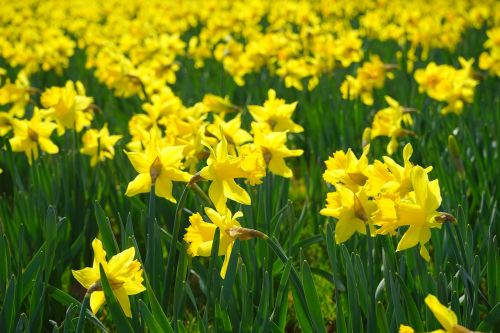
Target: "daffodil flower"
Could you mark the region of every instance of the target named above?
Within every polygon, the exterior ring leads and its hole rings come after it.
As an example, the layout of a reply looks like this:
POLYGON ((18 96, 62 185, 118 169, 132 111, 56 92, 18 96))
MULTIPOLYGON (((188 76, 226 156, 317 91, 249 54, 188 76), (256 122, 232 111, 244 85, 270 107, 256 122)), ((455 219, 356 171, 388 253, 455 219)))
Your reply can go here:
POLYGON ((203 179, 211 181, 208 194, 218 211, 225 211, 227 199, 231 199, 242 204, 250 205, 251 201, 249 194, 234 181, 238 178, 246 178, 245 172, 241 169, 240 165, 241 159, 228 154, 227 145, 227 141, 223 135, 221 140, 217 145, 215 151, 210 147, 210 155, 207 160, 207 166, 200 170, 199 174, 203 179))
POLYGON ((293 177, 293 172, 286 164, 284 159, 288 157, 294 157, 303 155, 303 150, 299 149, 290 149, 286 146, 287 134, 286 132, 273 132, 265 133, 259 124, 253 122, 252 126, 254 133, 254 144, 260 147, 270 172, 288 178, 293 177))
POLYGON ((209 257, 211 254, 216 229, 220 228, 220 236, 218 254, 220 256, 224 255, 224 260, 220 274, 223 279, 225 276, 234 242, 237 238, 244 240, 256 237, 265 239, 268 237, 257 230, 242 228, 237 219, 243 217, 242 213, 238 211, 233 215, 229 209, 225 207, 225 209, 220 213, 211 208, 205 208, 205 212, 212 223, 205 222, 200 214, 196 213, 190 216, 190 225, 187 229, 183 239, 189 244, 188 253, 192 256, 200 256, 209 257))
POLYGON ((80 270, 72 270, 73 277, 86 289, 90 291, 90 306, 94 315, 105 302, 105 296, 101 286, 100 266, 101 264, 115 296, 127 317, 132 317, 128 295, 134 295, 142 292, 146 289, 142 284, 142 269, 138 261, 134 260, 135 252, 134 246, 115 255, 107 263, 106 254, 100 240, 94 239, 92 243, 94 254, 93 266, 84 268, 80 270))
POLYGON ((337 183, 335 192, 331 192, 327 194, 327 206, 320 211, 322 215, 334 217, 338 220, 335 229, 335 239, 337 244, 347 241, 355 232, 366 234, 366 224, 368 224, 371 231, 374 231, 372 222, 370 216, 376 210, 376 206, 375 202, 369 199, 365 192, 361 190, 357 193, 352 192, 349 188, 337 183))
POLYGON ((156 138, 152 133, 149 144, 143 152, 125 152, 127 155, 135 170, 139 173, 134 180, 129 183, 125 195, 132 196, 142 193, 150 192, 152 185, 155 185, 155 194, 176 204, 176 199, 172 196, 173 181, 184 182, 188 182, 191 178, 190 174, 181 170, 182 164, 184 146, 169 146, 161 148, 156 138))
POLYGON ((55 123, 45 120, 42 116, 39 110, 35 108, 31 120, 24 120, 12 119, 12 124, 14 131, 14 136, 9 141, 13 152, 24 152, 28 159, 29 164, 31 165, 33 159, 38 159, 39 153, 39 148, 49 154, 56 154, 59 152, 59 148, 51 141, 50 136, 57 126, 55 123))
POLYGON ((323 175, 325 181, 335 186, 335 185, 340 183, 352 190, 353 192, 357 192, 360 186, 364 186, 368 178, 366 174, 368 164, 368 160, 367 156, 369 151, 370 146, 368 144, 364 149, 362 154, 359 159, 355 155, 350 148, 346 153, 340 150, 334 153, 325 163, 327 168, 323 175))
POLYGON ((432 332, 435 333, 474 333, 474 332, 458 324, 458 320, 456 314, 450 309, 441 304, 437 298, 433 295, 429 294, 425 299, 425 302, 434 315, 435 317, 444 329, 439 329, 432 332))
POLYGON ((415 166, 412 171, 411 181, 414 191, 409 193, 408 197, 401 200, 397 206, 397 212, 400 226, 407 225, 409 227, 398 244, 397 251, 401 251, 412 247, 420 243, 420 254, 425 260, 429 261, 430 257, 425 245, 429 240, 431 235, 430 228, 441 228, 441 222, 438 218, 441 214, 437 210, 441 202, 441 198, 438 180, 429 181, 426 170, 419 166, 415 166))
POLYGON ((256 122, 266 124, 266 128, 268 132, 283 132, 287 131, 293 133, 298 133, 303 132, 303 127, 295 123, 291 118, 297 106, 297 102, 289 104, 285 104, 285 100, 277 98, 275 90, 269 88, 268 95, 268 99, 265 101, 263 106, 255 105, 249 105, 248 110, 256 122))
POLYGON ((115 154, 114 146, 118 140, 122 139, 122 135, 110 135, 107 125, 106 123, 101 130, 94 129, 90 129, 86 131, 82 138, 83 147, 79 150, 82 154, 91 155, 91 166, 95 166, 98 162, 103 161, 106 159, 113 159, 115 154))
POLYGON ((44 115, 56 121, 58 125, 58 134, 62 135, 66 129, 75 129, 78 133, 86 126, 90 125, 93 118, 93 114, 89 108, 93 102, 93 98, 85 96, 85 88, 81 82, 77 80, 76 84, 72 81, 68 81, 64 87, 52 87, 46 90, 40 97, 42 105, 48 109, 44 111, 44 115))

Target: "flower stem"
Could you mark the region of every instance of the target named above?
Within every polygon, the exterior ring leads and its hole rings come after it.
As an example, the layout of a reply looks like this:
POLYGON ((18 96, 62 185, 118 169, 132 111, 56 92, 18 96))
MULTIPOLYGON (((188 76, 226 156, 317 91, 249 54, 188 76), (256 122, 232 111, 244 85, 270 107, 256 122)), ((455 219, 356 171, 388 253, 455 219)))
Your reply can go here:
POLYGON ((83 330, 86 312, 90 299, 90 288, 85 294, 81 307, 76 329, 75 332, 77 333, 81 333, 83 330))
POLYGON ((194 183, 191 186, 192 190, 204 201, 204 205, 207 207, 213 207, 212 201, 210 199, 204 191, 200 188, 198 184, 194 183))
POLYGON ((155 249, 153 240, 154 226, 154 221, 155 199, 155 185, 152 185, 149 195, 148 214, 147 220, 147 224, 146 245, 147 249, 145 262, 146 270, 149 276, 153 277, 154 275, 153 269, 154 265, 155 249))
POLYGON ((177 258, 176 247, 179 236, 181 219, 185 204, 189 191, 192 186, 188 183, 184 188, 176 208, 174 223, 172 233, 172 239, 169 250, 168 254, 167 265, 165 275, 165 281, 164 286, 165 286, 163 298, 164 306, 167 304, 170 297, 171 289, 173 285, 173 278, 174 264, 177 258))
POLYGON ((373 246, 372 242, 373 242, 369 225, 365 223, 366 228, 367 244, 368 269, 369 273, 369 289, 370 307, 369 316, 368 314, 367 332, 375 333, 376 308, 375 305, 375 283, 374 272, 373 255, 372 250, 373 252, 373 246))

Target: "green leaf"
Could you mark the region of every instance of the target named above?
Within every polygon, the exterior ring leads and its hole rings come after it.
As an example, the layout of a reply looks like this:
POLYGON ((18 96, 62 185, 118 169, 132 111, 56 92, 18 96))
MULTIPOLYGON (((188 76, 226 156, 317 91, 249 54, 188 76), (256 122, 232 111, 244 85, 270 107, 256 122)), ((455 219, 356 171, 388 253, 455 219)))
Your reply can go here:
POLYGON ((0 328, 5 332, 11 332, 15 315, 16 293, 16 280, 14 276, 11 276, 6 292, 4 296, 3 304, 3 308, 0 312, 0 328))
POLYGON ((419 311, 411 295, 402 278, 397 274, 396 276, 399 281, 399 285, 401 289, 404 299, 404 304, 406 305, 409 322, 410 326, 414 328, 418 332, 424 331, 424 327, 423 327, 421 318, 419 314, 419 311))
MULTIPOLYGON (((81 303, 71 296, 63 291, 53 286, 47 285, 48 295, 61 304, 68 307, 76 305, 78 310, 80 310, 82 305, 81 303)), ((103 324, 90 310, 91 309, 86 309, 86 318, 90 319, 92 323, 102 331, 107 333, 108 332, 106 328, 103 324)))
POLYGON ((278 288, 274 309, 271 315, 271 319, 274 319, 277 313, 278 319, 278 324, 282 332, 285 330, 286 322, 286 315, 288 307, 288 292, 287 294, 289 284, 288 284, 290 273, 292 266, 292 262, 288 260, 282 273, 282 274, 278 288))
POLYGON ((149 310, 146 305, 142 300, 139 300, 139 310, 149 331, 150 332, 154 333, 159 332, 164 332, 164 331, 155 319, 154 317, 149 310))
POLYGON ((96 200, 95 205, 95 215, 104 249, 106 250, 108 256, 111 257, 119 252, 118 245, 113 233, 109 219, 106 216, 104 211, 98 202, 96 200))
POLYGON ((307 261, 303 261, 302 268, 302 280, 304 287, 304 292, 306 299, 307 304, 316 328, 319 328, 321 332, 326 332, 324 329, 323 317, 321 312, 321 308, 314 283, 313 276, 307 261))

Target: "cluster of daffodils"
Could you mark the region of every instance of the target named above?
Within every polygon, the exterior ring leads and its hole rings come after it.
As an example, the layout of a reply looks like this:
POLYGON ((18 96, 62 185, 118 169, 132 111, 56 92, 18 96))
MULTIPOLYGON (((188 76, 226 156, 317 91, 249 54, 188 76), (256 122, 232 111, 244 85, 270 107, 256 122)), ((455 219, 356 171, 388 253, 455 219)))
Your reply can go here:
POLYGON ((342 99, 354 100, 360 98, 364 105, 373 105, 374 101, 373 96, 373 90, 383 88, 386 77, 392 79, 393 75, 389 70, 394 68, 394 65, 385 65, 377 55, 370 57, 370 61, 364 62, 362 66, 358 68, 356 78, 348 74, 341 86, 342 99))
MULTIPOLYGON (((441 304, 436 296, 430 294, 426 296, 425 301, 426 304, 442 327, 444 329, 439 329, 432 332, 453 333, 474 333, 474 332, 458 324, 458 320, 456 314, 452 310, 441 304)), ((405 325, 401 324, 399 329, 399 333, 414 333, 415 331, 412 327, 405 325)))
POLYGON ((224 276, 233 242, 236 238, 245 239, 263 235, 253 230, 242 228, 237 219, 242 216, 241 212, 232 213, 227 206, 228 200, 247 205, 251 204, 250 194, 236 181, 241 180, 252 186, 260 184, 268 172, 287 178, 293 177, 292 170, 286 165, 285 158, 302 155, 303 151, 298 149, 289 149, 286 145, 288 133, 300 133, 304 129, 291 119, 297 103, 286 104, 283 99, 277 98, 274 90, 269 90, 268 97, 263 106, 255 105, 248 106, 248 110, 253 119, 250 133, 241 127, 241 109, 231 103, 228 99, 212 95, 206 95, 202 102, 188 108, 182 106, 179 99, 171 94, 167 97, 155 96, 150 103, 143 105, 146 113, 134 115, 128 124, 132 139, 127 146, 126 154, 138 174, 134 180, 129 183, 125 195, 131 196, 152 191, 158 196, 175 203, 176 201, 172 193, 173 182, 185 182, 190 186, 199 181, 209 181, 208 195, 215 209, 208 208, 204 211, 212 223, 205 222, 200 214, 196 213, 190 219, 191 224, 184 239, 189 243, 189 253, 194 256, 209 256, 216 228, 220 228, 221 232, 219 255, 226 255, 221 275, 224 276), (197 171, 200 164, 207 164, 197 171))
POLYGON ((495 75, 500 77, 500 26, 497 26, 488 30, 486 33, 488 37, 487 41, 484 44, 486 51, 481 54, 479 60, 479 67, 484 70, 487 70, 491 75, 495 75))
POLYGON ((131 247, 111 257, 108 263, 106 259, 106 253, 103 248, 102 242, 98 239, 94 239, 92 243, 94 254, 94 258, 92 267, 87 267, 80 270, 73 270, 72 273, 75 279, 87 290, 86 297, 90 297, 90 306, 93 313, 96 314, 106 300, 101 281, 101 267, 111 288, 113 293, 127 317, 132 317, 129 295, 135 295, 147 290, 142 284, 143 280, 142 275, 143 271, 138 260, 134 260, 135 254, 135 248, 131 247))
POLYGON ((22 67, 26 73, 31 74, 42 70, 46 71, 53 70, 60 74, 69 65, 69 59, 74 53, 76 42, 67 35, 64 25, 69 22, 65 20, 66 6, 62 6, 56 1, 49 1, 41 3, 35 0, 26 1, 2 1, 2 12, 0 16, 0 56, 12 67, 22 67))
POLYGON ((397 150, 398 144, 398 138, 408 135, 413 135, 413 132, 403 127, 403 125, 408 126, 412 126, 413 122, 411 113, 417 111, 414 109, 401 106, 398 102, 389 96, 385 96, 385 100, 389 106, 376 112, 371 127, 364 130, 363 137, 363 146, 365 146, 373 139, 377 137, 389 137, 390 140, 387 146, 387 152, 390 156, 397 150))
POLYGON ((194 176, 210 181, 209 196, 218 210, 224 211, 225 204, 228 199, 244 204, 250 204, 250 196, 234 180, 241 179, 252 185, 260 184, 267 171, 288 178, 292 177, 292 170, 285 164, 285 158, 302 155, 303 151, 286 147, 288 133, 300 133, 304 129, 291 119, 297 103, 286 104, 284 100, 276 97, 275 91, 271 89, 263 106, 255 105, 248 106, 248 110, 254 120, 251 124, 250 132, 241 127, 241 108, 232 104, 228 99, 212 95, 206 95, 203 101, 191 107, 184 107, 179 99, 173 94, 155 95, 151 102, 143 105, 144 113, 134 115, 129 122, 129 129, 132 139, 127 145, 127 154, 134 168, 140 174, 128 186, 126 195, 131 196, 141 193, 146 193, 158 182, 155 190, 157 195, 175 203, 171 193, 172 181, 187 182, 194 176), (197 172, 197 168, 200 162, 206 162, 206 166, 197 172))
MULTIPOLYGON (((250 75, 264 70, 282 79, 286 86, 298 89, 314 89, 322 75, 329 74, 337 68, 359 63, 363 58, 363 43, 374 40, 395 42, 405 54, 410 72, 416 60, 426 60, 430 51, 434 49, 454 50, 467 29, 491 28, 497 26, 500 19, 500 4, 494 0, 478 1, 467 0, 411 1, 353 1, 344 0, 335 2, 306 0, 269 2, 265 0, 184 2, 155 0, 146 2, 134 0, 124 4, 120 1, 74 0, 69 2, 49 1, 40 4, 35 0, 17 2, 5 2, 0 17, 0 55, 11 67, 22 66, 29 74, 39 71, 54 70, 59 73, 66 68, 77 47, 86 53, 86 68, 92 68, 97 78, 120 96, 138 96, 144 98, 158 92, 166 84, 174 84, 184 58, 191 59, 195 67, 200 68, 218 61, 238 86, 243 86, 250 75)), ((359 95, 368 105, 370 100, 364 87, 357 87, 363 80, 351 80, 350 95, 359 95)), ((487 44, 490 54, 483 56, 482 65, 492 70, 497 52, 487 44)), ((497 29, 489 30, 493 41, 497 29)))
POLYGON ((54 133, 61 137, 69 130, 78 133, 88 129, 82 137, 83 146, 80 153, 91 156, 91 165, 95 165, 100 161, 114 158, 114 146, 121 136, 115 135, 110 135, 106 125, 100 130, 90 128, 94 115, 94 109, 93 98, 86 95, 85 89, 81 82, 68 81, 63 87, 51 87, 42 92, 35 88, 31 87, 28 79, 24 71, 20 71, 15 81, 11 82, 7 77, 0 88, 0 104, 7 109, 0 112, 0 137, 4 136, 8 137, 12 152, 23 152, 26 156, 30 165, 40 156, 40 151, 49 154, 58 154, 59 148, 52 139, 54 133), (35 104, 32 95, 40 93, 40 105, 36 105, 28 112, 30 105, 35 104))
POLYGON ((419 86, 419 91, 426 94, 433 99, 447 103, 447 104, 441 111, 442 115, 450 113, 461 114, 463 110, 465 103, 472 103, 474 99, 474 89, 480 83, 475 77, 474 70, 472 66, 474 59, 467 60, 461 57, 459 59, 462 68, 457 69, 449 65, 438 65, 433 62, 429 63, 425 69, 419 69, 415 71, 415 79, 419 86))
POLYGON ((356 232, 363 234, 369 233, 372 237, 378 235, 388 235, 395 236, 399 233, 403 233, 396 250, 400 251, 420 245, 420 255, 429 262, 430 258, 426 245, 430 238, 432 228, 441 228, 442 223, 453 219, 450 215, 437 211, 441 203, 441 195, 438 180, 429 180, 428 174, 432 168, 425 168, 411 163, 410 158, 413 152, 411 144, 407 144, 403 150, 404 164, 400 165, 389 157, 384 156, 382 161, 376 160, 373 164, 369 164, 368 159, 369 145, 358 159, 351 150, 335 152, 326 162, 326 170, 323 176, 324 180, 336 189, 332 192, 327 193, 327 205, 320 213, 337 219, 335 231, 335 238, 337 243, 345 242, 356 232))

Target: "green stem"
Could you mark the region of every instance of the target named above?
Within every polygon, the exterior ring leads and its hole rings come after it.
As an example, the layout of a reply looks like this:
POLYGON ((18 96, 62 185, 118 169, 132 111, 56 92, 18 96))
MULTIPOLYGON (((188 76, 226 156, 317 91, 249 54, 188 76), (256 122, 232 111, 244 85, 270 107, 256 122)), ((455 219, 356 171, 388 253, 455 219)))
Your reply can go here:
POLYGON ((168 304, 168 299, 170 298, 172 283, 173 276, 173 272, 174 264, 176 260, 176 249, 177 241, 179 236, 181 219, 188 193, 191 186, 189 182, 185 187, 182 193, 177 206, 176 209, 171 242, 168 254, 167 265, 165 275, 165 281, 164 286, 165 286, 163 299, 164 305, 168 304))
POLYGON ((155 185, 152 185, 149 195, 148 211, 147 224, 147 233, 146 237, 147 249, 145 263, 146 269, 149 276, 154 276, 152 269, 152 263, 154 262, 153 258, 155 257, 155 252, 154 254, 155 249, 153 240, 154 224, 155 197, 155 185))
POLYGON ((371 233, 368 223, 366 223, 367 249, 368 262, 369 278, 369 289, 370 305, 370 309, 368 319, 368 332, 374 333, 375 331, 376 310, 375 303, 375 285, 373 257, 373 247, 371 233))
POLYGON ((212 202, 205 192, 200 188, 198 184, 194 183, 191 186, 192 190, 203 200, 206 207, 213 207, 213 203, 212 202))
POLYGON ((91 293, 88 292, 91 290, 87 290, 82 303, 81 306, 79 317, 77 324, 77 326, 75 332, 77 333, 81 333, 83 330, 86 312, 87 306, 89 305, 90 295, 91 293))

